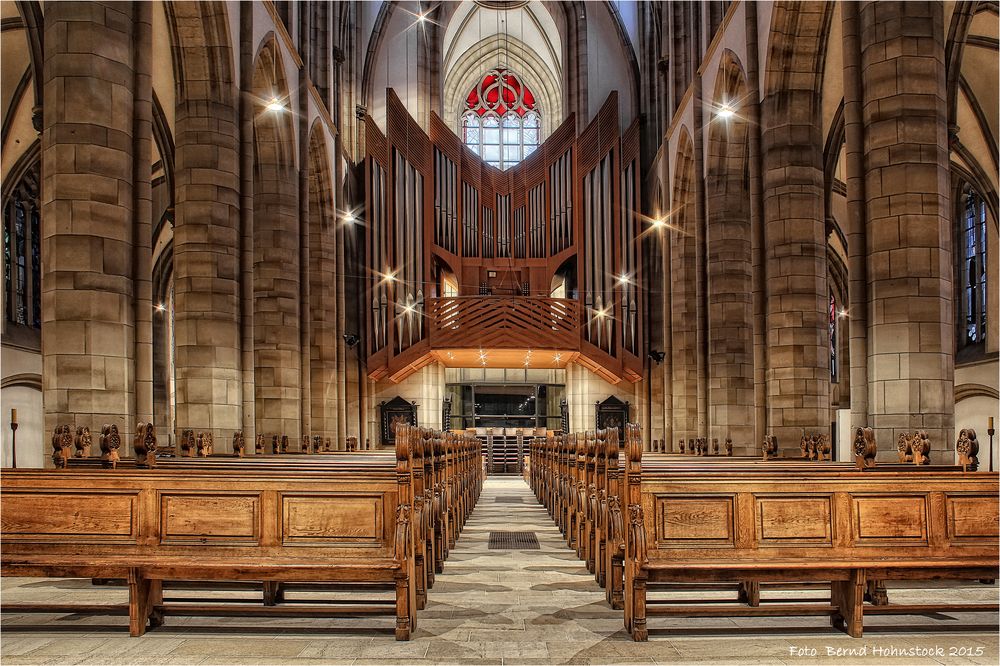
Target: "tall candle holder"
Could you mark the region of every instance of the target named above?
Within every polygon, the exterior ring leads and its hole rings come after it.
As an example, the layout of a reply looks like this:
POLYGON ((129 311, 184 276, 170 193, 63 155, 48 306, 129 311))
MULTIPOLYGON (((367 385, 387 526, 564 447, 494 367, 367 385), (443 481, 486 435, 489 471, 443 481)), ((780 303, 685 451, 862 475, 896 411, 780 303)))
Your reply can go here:
POLYGON ((18 426, 16 418, 16 409, 11 409, 11 420, 10 425, 12 432, 12 456, 11 461, 13 470, 17 468, 16 455, 16 433, 18 426))
POLYGON ((994 419, 991 415, 988 420, 988 427, 987 432, 989 436, 989 471, 993 471, 993 437, 995 433, 994 423, 994 419))

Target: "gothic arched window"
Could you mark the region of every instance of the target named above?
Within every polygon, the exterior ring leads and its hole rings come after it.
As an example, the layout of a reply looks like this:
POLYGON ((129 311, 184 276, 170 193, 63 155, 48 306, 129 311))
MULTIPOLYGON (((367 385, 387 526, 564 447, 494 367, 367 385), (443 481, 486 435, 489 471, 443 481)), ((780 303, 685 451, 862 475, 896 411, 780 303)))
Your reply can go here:
POLYGON ((29 168, 3 204, 4 274, 4 298, 6 322, 40 330, 41 317, 40 262, 40 209, 38 181, 38 162, 33 168, 29 168))
POLYGON ((488 72, 466 97, 465 111, 462 116, 462 141, 486 162, 500 169, 505 169, 516 164, 534 152, 540 143, 541 117, 533 93, 522 83, 517 75, 503 68, 494 68, 488 72))
POLYGON ((987 320, 986 267, 986 224, 987 216, 985 200, 974 190, 970 188, 965 191, 964 204, 960 228, 960 248, 958 254, 959 266, 958 270, 961 290, 958 310, 960 331, 959 340, 959 347, 982 344, 985 340, 987 320))

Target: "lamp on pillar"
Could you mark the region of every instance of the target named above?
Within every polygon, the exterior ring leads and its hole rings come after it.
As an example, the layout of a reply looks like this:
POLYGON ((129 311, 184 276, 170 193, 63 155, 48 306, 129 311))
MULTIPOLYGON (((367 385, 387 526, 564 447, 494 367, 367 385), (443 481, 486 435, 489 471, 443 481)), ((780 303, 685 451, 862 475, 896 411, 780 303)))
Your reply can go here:
MULTIPOLYGON (((10 425, 12 432, 12 456, 11 460, 12 464, 12 468, 17 469, 16 458, 16 431, 18 427, 17 418, 17 412, 16 408, 11 408, 11 417, 10 425)), ((991 428, 991 448, 992 446, 992 426, 991 428)), ((992 418, 991 423, 992 425, 992 418)))

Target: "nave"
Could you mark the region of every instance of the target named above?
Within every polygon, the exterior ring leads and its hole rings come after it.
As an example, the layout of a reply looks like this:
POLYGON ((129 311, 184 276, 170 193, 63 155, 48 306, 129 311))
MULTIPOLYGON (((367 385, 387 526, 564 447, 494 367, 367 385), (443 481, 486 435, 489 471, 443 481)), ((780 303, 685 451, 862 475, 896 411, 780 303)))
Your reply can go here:
MULTIPOLYGON (((445 568, 432 588, 411 641, 395 642, 389 620, 271 619, 177 617, 137 638, 122 635, 122 618, 76 616, 4 615, 1 657, 4 664, 78 663, 83 664, 488 664, 723 663, 756 664, 833 662, 842 663, 998 663, 995 634, 961 631, 965 627, 997 624, 997 614, 937 614, 919 617, 882 617, 874 619, 863 640, 855 640, 831 628, 828 618, 673 618, 649 628, 650 642, 634 643, 622 626, 622 614, 606 605, 603 591, 568 547, 551 519, 519 477, 490 476, 445 568), (539 549, 490 550, 490 532, 534 532, 539 549), (871 654, 874 648, 943 650, 942 656, 888 658, 871 654), (866 648, 869 654, 828 658, 826 650, 866 648), (965 649, 978 657, 951 654, 965 649)), ((122 588, 92 586, 87 580, 2 578, 3 602, 106 604, 122 598, 122 588)), ((907 587, 889 585, 892 603, 949 602, 987 602, 996 599, 997 588, 972 582, 937 587, 923 582, 907 587)), ((685 598, 732 598, 731 592, 686 591, 667 594, 685 598)), ((234 596, 232 591, 170 590, 169 596, 234 596)), ((764 599, 803 595, 802 591, 764 591, 764 599)))

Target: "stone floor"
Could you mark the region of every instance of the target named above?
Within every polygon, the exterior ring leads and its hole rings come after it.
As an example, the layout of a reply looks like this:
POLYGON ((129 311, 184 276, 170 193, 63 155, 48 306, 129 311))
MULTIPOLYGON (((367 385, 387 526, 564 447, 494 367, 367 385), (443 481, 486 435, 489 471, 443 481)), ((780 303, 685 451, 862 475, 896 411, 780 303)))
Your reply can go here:
MULTIPOLYGON (((3 664, 508 664, 704 663, 739 664, 897 663, 902 664, 999 664, 997 613, 870 618, 864 639, 855 640, 831 629, 827 618, 652 619, 649 643, 633 643, 622 627, 622 614, 606 606, 603 592, 564 544, 549 518, 519 478, 489 478, 479 504, 431 593, 413 641, 395 642, 391 619, 349 620, 167 617, 167 624, 139 638, 129 638, 124 617, 3 615, 0 658, 3 664), (535 531, 541 546, 540 550, 498 551, 486 548, 491 530, 535 531), (857 652, 836 654, 837 649, 857 652)), ((3 578, 2 601, 45 603, 124 603, 124 588, 94 587, 88 581, 3 578)), ((945 598, 960 602, 997 600, 997 586, 970 584, 958 586, 890 588, 891 601, 912 603, 945 598)), ((198 597, 254 593, 187 591, 168 591, 167 597, 198 597)), ((765 591, 764 598, 816 596, 820 591, 765 591)), ((674 592, 679 596, 733 596, 728 593, 674 592)))

